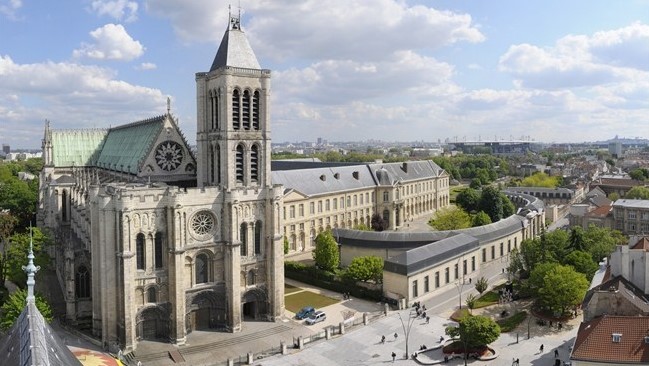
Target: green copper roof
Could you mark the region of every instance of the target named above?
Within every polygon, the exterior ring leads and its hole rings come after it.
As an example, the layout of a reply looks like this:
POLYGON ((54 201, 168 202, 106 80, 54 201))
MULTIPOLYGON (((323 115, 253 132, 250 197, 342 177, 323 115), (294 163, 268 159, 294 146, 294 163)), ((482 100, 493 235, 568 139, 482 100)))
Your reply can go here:
POLYGON ((154 118, 121 126, 115 128, 111 128, 98 158, 96 166, 103 168, 135 174, 137 174, 139 166, 150 150, 152 145, 163 127, 164 121, 164 116, 159 116, 154 118))
POLYGON ((88 129, 86 130, 54 130, 51 132, 53 151, 53 162, 55 167, 78 166, 89 166, 94 165, 108 131, 103 129, 88 129))

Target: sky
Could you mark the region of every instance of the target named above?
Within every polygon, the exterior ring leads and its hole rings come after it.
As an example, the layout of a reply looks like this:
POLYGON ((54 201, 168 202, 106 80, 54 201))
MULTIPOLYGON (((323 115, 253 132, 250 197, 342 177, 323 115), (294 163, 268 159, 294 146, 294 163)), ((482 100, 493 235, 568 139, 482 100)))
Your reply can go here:
MULTIPOLYGON (((233 3, 232 12, 241 12, 242 27, 262 67, 271 70, 271 129, 273 142, 315 141, 318 137, 331 141, 422 141, 531 140, 545 142, 576 142, 606 140, 616 136, 649 138, 649 0, 492 0, 451 0, 427 1, 383 0, 241 0, 233 3)), ((168 96, 171 100, 171 110, 191 145, 196 139, 195 73, 208 71, 228 22, 229 2, 217 0, 76 0, 56 1, 0 0, 0 143, 17 148, 40 148, 46 119, 56 129, 106 128, 166 114, 168 96)))

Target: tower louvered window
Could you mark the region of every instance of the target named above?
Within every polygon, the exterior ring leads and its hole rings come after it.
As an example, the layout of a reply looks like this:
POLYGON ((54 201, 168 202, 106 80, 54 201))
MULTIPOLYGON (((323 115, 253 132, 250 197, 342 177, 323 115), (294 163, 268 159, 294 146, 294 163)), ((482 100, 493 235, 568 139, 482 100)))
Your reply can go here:
POLYGON ((210 112, 211 130, 215 130, 217 127, 217 111, 218 107, 217 102, 217 95, 216 91, 212 90, 211 92, 210 90, 210 112))
POLYGON ((215 158, 215 150, 213 146, 210 146, 210 172, 210 177, 209 179, 212 184, 215 180, 215 170, 216 168, 215 163, 216 165, 215 158))
POLYGON ((238 145, 236 149, 236 160, 235 164, 236 182, 239 183, 243 183, 244 179, 244 151, 242 145, 238 145))
POLYGON ((240 94, 238 89, 233 90, 232 103, 232 117, 233 129, 235 130, 239 130, 240 128, 240 94))
POLYGON ((163 246, 162 233, 159 232, 155 234, 155 240, 154 246, 155 252, 154 256, 155 268, 162 268, 163 266, 163 246))
POLYGON ((252 108, 252 126, 253 130, 259 130, 260 128, 259 119, 260 107, 259 105, 260 95, 259 91, 255 91, 253 95, 252 108))
POLYGON ((136 265, 138 270, 144 270, 145 268, 145 239, 144 234, 141 233, 137 235, 136 240, 136 265))
POLYGON ((250 130, 251 122, 251 117, 250 110, 251 98, 250 93, 247 89, 243 94, 242 103, 242 114, 243 128, 246 130, 250 130))
POLYGON ((257 145, 253 145, 251 149, 251 158, 250 167, 251 181, 254 182, 258 182, 258 170, 259 158, 258 147, 257 145))

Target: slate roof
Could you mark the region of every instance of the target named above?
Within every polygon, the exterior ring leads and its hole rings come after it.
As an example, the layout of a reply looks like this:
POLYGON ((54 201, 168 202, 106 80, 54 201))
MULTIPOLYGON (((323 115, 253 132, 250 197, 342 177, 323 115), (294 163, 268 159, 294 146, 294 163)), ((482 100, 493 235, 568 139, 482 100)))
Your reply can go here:
POLYGON ((54 167, 87 166, 91 166, 95 164, 105 138, 108 133, 107 129, 85 129, 83 130, 52 130, 48 132, 52 142, 52 156, 54 167))
POLYGON ((2 358, 2 366, 67 366, 82 365, 46 322, 34 303, 28 303, 12 327, 0 342, 0 354, 2 358))
POLYGON ((639 313, 649 314, 649 298, 638 288, 632 283, 621 276, 615 276, 588 290, 582 303, 582 307, 586 308, 593 298, 599 292, 614 292, 623 298, 637 309, 639 313))
POLYGON ((261 68, 244 32, 240 28, 239 19, 231 16, 230 23, 227 28, 221 42, 218 50, 211 67, 210 72, 226 66, 260 70, 261 68))
POLYGON ((613 207, 618 207, 639 208, 649 208, 649 200, 633 199, 618 199, 613 203, 613 207))
POLYGON ((649 333, 649 317, 643 316, 620 316, 604 315, 595 318, 588 322, 584 322, 580 325, 570 359, 575 361, 606 362, 613 364, 649 364, 649 343, 645 343, 645 338, 649 333), (622 335, 619 342, 613 342, 613 333, 622 335))
POLYGON ((388 259, 384 261, 384 271, 401 274, 408 276, 445 261, 476 249, 479 247, 479 240, 466 234, 457 234, 457 235, 432 243, 412 249, 388 259))

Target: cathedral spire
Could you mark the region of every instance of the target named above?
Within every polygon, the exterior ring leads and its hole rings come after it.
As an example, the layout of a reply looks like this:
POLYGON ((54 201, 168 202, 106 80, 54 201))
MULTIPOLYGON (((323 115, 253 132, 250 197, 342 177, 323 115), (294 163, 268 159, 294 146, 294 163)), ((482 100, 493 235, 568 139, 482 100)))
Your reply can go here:
POLYGON ((31 223, 30 226, 30 247, 28 257, 28 266, 22 266, 22 268, 27 274, 27 299, 26 297, 27 304, 31 303, 34 304, 35 302, 34 290, 35 280, 35 275, 38 270, 40 270, 40 266, 35 266, 33 261, 35 257, 33 253, 33 237, 31 223))
POLYGON ((241 9, 237 14, 233 14, 230 7, 229 16, 229 23, 211 67, 210 72, 223 67, 233 67, 259 70, 261 68, 257 59, 244 33, 241 29, 241 9))

